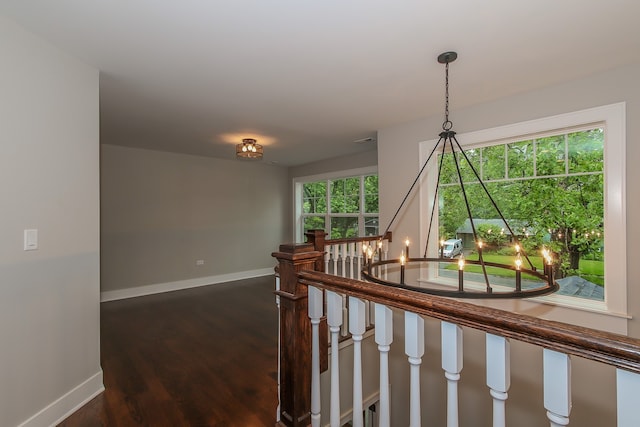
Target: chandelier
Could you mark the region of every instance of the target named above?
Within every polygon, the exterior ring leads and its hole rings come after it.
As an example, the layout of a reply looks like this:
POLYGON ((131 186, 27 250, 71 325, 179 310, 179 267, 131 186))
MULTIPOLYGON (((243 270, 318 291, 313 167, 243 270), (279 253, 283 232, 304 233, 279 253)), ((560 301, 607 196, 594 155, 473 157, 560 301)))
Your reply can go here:
POLYGON ((457 59, 457 52, 445 52, 438 56, 438 62, 445 65, 445 115, 438 141, 431 152, 382 235, 386 235, 411 194, 434 154, 441 153, 438 170, 424 254, 420 257, 412 257, 409 251, 409 240, 405 241, 406 246, 399 258, 382 260, 381 240, 377 249, 364 246, 363 251, 367 259, 362 270, 362 275, 371 282, 398 287, 435 295, 460 298, 524 298, 544 295, 557 291, 560 287, 554 278, 552 253, 543 248, 542 253, 543 264, 541 269, 533 265, 523 246, 505 218, 458 141, 452 123, 449 118, 449 64, 457 59), (450 154, 454 164, 461 193, 471 227, 477 259, 466 259, 461 252, 458 258, 444 246, 449 243, 442 238, 430 246, 429 239, 432 235, 433 218, 438 199, 438 192, 445 153, 450 154), (514 262, 510 264, 489 261, 484 259, 485 244, 479 237, 473 218, 468 195, 461 173, 460 161, 463 157, 483 190, 483 195, 488 199, 513 238, 514 262), (436 287, 428 284, 419 286, 405 284, 405 269, 412 264, 419 267, 434 265, 441 270, 441 265, 453 264, 455 271, 452 286, 442 285, 436 287), (399 281, 388 280, 387 267, 399 266, 399 281), (496 284, 494 275, 488 273, 488 268, 501 270, 505 274, 501 274, 500 283, 496 284), (481 272, 472 274, 464 271, 470 265, 478 265, 481 272))
POLYGON ((240 158, 249 159, 261 159, 263 156, 263 146, 257 143, 256 139, 250 138, 246 138, 242 140, 242 143, 236 145, 236 156, 240 158))

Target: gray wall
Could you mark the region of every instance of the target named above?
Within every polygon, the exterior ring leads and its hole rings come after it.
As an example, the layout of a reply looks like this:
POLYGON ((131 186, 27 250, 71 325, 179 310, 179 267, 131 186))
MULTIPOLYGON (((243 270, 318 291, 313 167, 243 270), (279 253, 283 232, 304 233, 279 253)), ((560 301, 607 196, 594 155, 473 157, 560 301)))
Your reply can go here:
POLYGON ((283 241, 289 241, 290 217, 287 169, 257 162, 219 159, 108 145, 103 145, 101 151, 101 249, 102 253, 101 276, 103 292, 201 278, 205 281, 213 276, 234 275, 241 278, 244 273, 262 269, 272 270, 276 262, 270 255, 283 241), (196 260, 204 260, 204 265, 196 266, 196 260))
POLYGON ((99 174, 98 71, 78 62, 0 16, 0 180, 0 411, 0 426, 14 426, 29 420, 26 425, 51 425, 75 406, 102 388, 99 347, 99 174), (23 229, 39 229, 39 250, 23 251, 23 229))
MULTIPOLYGON (((626 175, 627 243, 628 310, 632 318, 628 323, 629 336, 640 337, 640 323, 637 319, 640 308, 640 291, 632 282, 640 273, 640 264, 634 261, 635 251, 633 246, 640 238, 640 202, 633 184, 640 181, 640 169, 634 166, 640 159, 640 87, 638 80, 640 65, 634 65, 551 87, 452 112, 451 116, 458 134, 625 101, 627 109, 626 175)), ((442 117, 438 116, 378 131, 378 141, 381 212, 381 223, 388 222, 417 173, 418 142, 435 139, 441 128, 442 117)), ((614 371, 607 367, 594 367, 580 359, 574 358, 572 425, 589 426, 611 425, 615 415, 614 371)), ((512 356, 515 364, 512 370, 512 387, 507 405, 507 424, 532 427, 547 424, 541 402, 541 350, 527 345, 513 345, 512 356), (533 407, 526 399, 532 399, 533 407)), ((484 381, 484 341, 481 334, 465 331, 465 357, 461 388, 462 416, 461 425, 490 425, 490 401, 484 381)), ((427 326, 428 347, 422 376, 432 384, 424 393, 423 417, 434 421, 434 425, 444 425, 444 383, 439 365, 439 331, 437 324, 427 326)), ((406 412, 408 373, 403 337, 401 331, 394 341, 392 353, 396 386, 392 386, 394 406, 392 412, 400 425, 409 423, 404 418, 406 412)), ((393 231, 397 235, 412 235, 419 227, 417 196, 393 231)), ((399 246, 391 251, 400 252, 399 246)), ((451 105, 455 109, 455 98, 451 105)))
POLYGON ((291 179, 298 177, 310 176, 315 175, 333 172, 373 166, 377 166, 377 151, 375 147, 370 150, 351 155, 338 157, 326 160, 314 162, 299 166, 289 168, 289 175, 291 179))

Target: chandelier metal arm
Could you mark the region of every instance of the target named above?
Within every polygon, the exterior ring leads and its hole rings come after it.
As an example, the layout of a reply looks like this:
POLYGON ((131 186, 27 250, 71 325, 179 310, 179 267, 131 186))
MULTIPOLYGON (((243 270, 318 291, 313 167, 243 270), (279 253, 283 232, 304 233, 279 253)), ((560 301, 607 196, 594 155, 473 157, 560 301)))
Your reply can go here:
MULTIPOLYGON (((430 218, 428 230, 431 230, 433 222, 435 212, 436 202, 438 195, 439 190, 439 186, 437 183, 436 186, 433 199, 434 201, 431 208, 430 218)), ((442 147, 442 153, 440 159, 438 170, 437 178, 437 182, 439 184, 443 165, 444 155, 446 146, 443 142, 442 147)), ((423 257, 427 257, 427 254, 429 245, 430 235, 432 233, 427 233, 423 257)), ((434 149, 434 150, 438 147, 438 143, 434 149)), ((443 141, 442 137, 439 141, 443 141)))
MULTIPOLYGON (((460 149, 460 145, 454 135, 448 138, 459 181, 460 186, 471 227, 475 242, 478 242, 478 237, 474 222, 463 179, 459 164, 458 158, 453 144, 454 140, 460 149)), ((486 285, 486 292, 491 293, 492 291, 482 253, 482 250, 478 250, 479 259, 486 285)), ((463 154, 471 168, 475 170, 464 153, 463 154)), ((461 148, 459 152, 462 152, 461 148)))
MULTIPOLYGON (((520 244, 516 234, 514 232, 498 207, 495 201, 488 190, 485 184, 480 177, 479 173, 473 165, 461 146, 454 134, 452 139, 456 144, 460 152, 466 160, 478 181, 482 187, 485 194, 488 198, 492 205, 510 233, 513 237, 515 243, 520 244)), ((524 250, 523 249, 522 254, 528 262, 530 268, 535 270, 535 267, 524 250)), ((474 228, 474 238, 477 238, 475 232, 474 228)), ((472 229, 473 227, 473 220, 472 223, 472 229)))
POLYGON ((389 231, 394 222, 407 200, 412 191, 419 180, 423 172, 426 168, 442 138, 442 135, 439 141, 434 147, 429 155, 427 159, 421 168, 413 182, 396 211, 388 225, 382 235, 386 235, 389 231))

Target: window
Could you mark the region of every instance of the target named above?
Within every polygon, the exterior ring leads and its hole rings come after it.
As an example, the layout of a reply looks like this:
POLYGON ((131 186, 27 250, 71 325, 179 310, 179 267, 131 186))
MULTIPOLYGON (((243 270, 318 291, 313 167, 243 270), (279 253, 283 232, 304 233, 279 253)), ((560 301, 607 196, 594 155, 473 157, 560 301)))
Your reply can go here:
MULTIPOLYGON (((460 156, 460 173, 467 192, 475 225, 482 239, 492 239, 498 252, 512 236, 500 226, 495 210, 483 191, 469 164, 473 165, 506 219, 529 255, 536 255, 542 245, 550 247, 561 257, 561 272, 566 282, 588 284, 594 292, 589 294, 562 292, 536 300, 623 316, 626 312, 626 242, 624 196, 624 103, 608 106, 458 136, 467 157, 460 156)), ((473 238, 468 229, 468 217, 458 184, 459 179, 451 153, 445 153, 438 192, 438 238, 461 238, 466 251, 474 251, 473 238)), ((437 165, 430 169, 422 199, 427 201, 437 182, 437 165)), ((444 275, 432 268, 423 274, 424 280, 441 281, 444 275)), ((423 143, 423 152, 428 154, 436 141, 423 143)))
POLYGON ((344 172, 340 174, 299 178, 294 181, 296 212, 296 241, 304 241, 304 231, 312 229, 324 229, 330 239, 375 235, 379 235, 378 212, 378 178, 376 170, 368 168, 360 170, 344 172))

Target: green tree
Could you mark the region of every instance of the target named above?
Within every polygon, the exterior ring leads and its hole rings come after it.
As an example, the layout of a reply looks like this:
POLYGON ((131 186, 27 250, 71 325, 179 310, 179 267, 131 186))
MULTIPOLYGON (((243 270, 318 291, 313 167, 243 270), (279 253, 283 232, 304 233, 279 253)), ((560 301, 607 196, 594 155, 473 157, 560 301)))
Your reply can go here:
POLYGON ((364 210, 365 213, 379 213, 378 181, 378 175, 370 175, 364 177, 364 205, 365 203, 364 210))
POLYGON ((306 183, 302 185, 303 190, 303 213, 326 213, 326 181, 319 181, 317 182, 306 183))
POLYGON ((330 181, 331 202, 331 213, 358 213, 360 209, 359 203, 360 197, 360 180, 357 176, 353 178, 348 178, 333 180, 330 181))
POLYGON ((494 225, 483 223, 476 226, 476 230, 479 238, 490 248, 497 249, 504 245, 508 240, 507 234, 504 233, 504 231, 494 225))
POLYGON ((553 178, 536 180, 530 189, 534 202, 527 203, 531 223, 549 233, 551 249, 559 256, 561 263, 561 272, 565 274, 579 269, 579 261, 582 256, 600 248, 603 242, 603 222, 604 214, 603 191, 603 178, 602 174, 562 178, 553 178))
POLYGON ((496 146, 484 147, 482 150, 482 180, 487 181, 505 178, 505 145, 498 145, 496 146))

